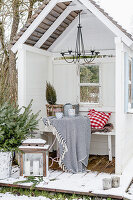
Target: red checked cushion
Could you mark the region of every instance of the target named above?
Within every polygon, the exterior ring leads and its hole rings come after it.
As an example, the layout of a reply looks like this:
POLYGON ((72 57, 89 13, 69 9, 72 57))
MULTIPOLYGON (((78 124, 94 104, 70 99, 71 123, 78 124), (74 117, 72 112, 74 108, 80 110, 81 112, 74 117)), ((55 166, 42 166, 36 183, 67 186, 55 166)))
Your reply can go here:
POLYGON ((96 111, 93 109, 89 111, 88 115, 90 119, 92 129, 93 128, 98 129, 102 129, 107 123, 111 115, 111 113, 107 113, 96 111))
POLYGON ((89 118, 93 115, 92 114, 96 113, 95 112, 95 109, 90 109, 88 114, 89 118))

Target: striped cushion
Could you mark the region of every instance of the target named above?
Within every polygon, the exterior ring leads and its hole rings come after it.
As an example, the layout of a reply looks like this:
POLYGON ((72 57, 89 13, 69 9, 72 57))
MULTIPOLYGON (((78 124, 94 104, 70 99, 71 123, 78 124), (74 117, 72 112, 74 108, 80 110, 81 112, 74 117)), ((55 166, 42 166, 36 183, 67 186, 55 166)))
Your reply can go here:
POLYGON ((90 119, 91 125, 92 128, 101 129, 106 125, 111 115, 111 111, 110 113, 107 113, 96 111, 93 109, 89 111, 88 115, 90 119))

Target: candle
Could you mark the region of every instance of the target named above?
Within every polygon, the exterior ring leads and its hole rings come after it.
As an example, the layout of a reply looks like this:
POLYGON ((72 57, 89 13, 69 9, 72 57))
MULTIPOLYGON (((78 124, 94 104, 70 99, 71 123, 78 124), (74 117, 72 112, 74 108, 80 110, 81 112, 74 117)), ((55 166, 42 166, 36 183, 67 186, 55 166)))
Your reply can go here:
POLYGON ((38 176, 39 174, 39 161, 33 161, 33 174, 34 176, 38 176))
POLYGON ((106 190, 111 189, 112 185, 112 179, 110 178, 104 178, 103 181, 103 189, 106 190))
POLYGON ((120 177, 113 177, 112 180, 112 187, 114 188, 118 188, 120 185, 120 177))
POLYGON ((28 176, 30 175, 30 161, 28 160, 26 161, 25 162, 25 175, 28 176))
POLYGON ((69 109, 68 111, 68 115, 71 117, 75 116, 75 109, 69 109))

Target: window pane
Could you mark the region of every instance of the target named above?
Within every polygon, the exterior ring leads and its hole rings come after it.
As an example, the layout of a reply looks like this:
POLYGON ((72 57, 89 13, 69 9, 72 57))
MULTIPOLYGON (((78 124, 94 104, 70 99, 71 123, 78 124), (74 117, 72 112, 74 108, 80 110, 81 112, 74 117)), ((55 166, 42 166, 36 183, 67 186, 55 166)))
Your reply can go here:
POLYGON ((84 102, 95 103, 99 103, 99 86, 81 86, 80 89, 80 102, 84 102))
POLYGON ((86 66, 80 67, 80 83, 99 83, 99 66, 93 65, 89 65, 91 66, 86 66))
POLYGON ((128 107, 131 108, 132 98, 132 92, 131 90, 132 86, 131 88, 132 81, 131 76, 132 72, 131 65, 131 61, 129 61, 129 75, 128 88, 128 99, 129 103, 128 101, 128 107))
POLYGON ((23 161, 24 159, 23 166, 24 174, 27 176, 31 176, 35 175, 38 176, 42 176, 43 174, 43 154, 41 153, 27 153, 23 154, 23 161), (35 163, 39 164, 38 165, 38 166, 34 168, 35 163))
POLYGON ((131 107, 132 100, 131 89, 131 84, 129 84, 128 87, 128 94, 129 98, 128 96, 129 100, 129 107, 131 107))
POLYGON ((131 82, 131 76, 132 72, 131 65, 131 61, 129 61, 129 82, 131 82))

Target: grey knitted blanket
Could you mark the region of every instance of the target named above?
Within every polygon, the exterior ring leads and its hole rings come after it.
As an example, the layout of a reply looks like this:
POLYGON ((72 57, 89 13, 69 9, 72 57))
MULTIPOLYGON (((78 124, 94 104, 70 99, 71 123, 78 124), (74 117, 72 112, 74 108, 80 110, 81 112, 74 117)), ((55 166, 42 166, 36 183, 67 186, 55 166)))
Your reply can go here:
POLYGON ((74 173, 86 171, 85 170, 88 164, 89 154, 90 145, 91 135, 90 121, 88 117, 78 116, 75 117, 64 117, 61 119, 52 118, 48 118, 43 120, 45 124, 45 125, 49 126, 54 127, 54 133, 56 136, 59 143, 60 162, 60 166, 70 172, 74 173))

